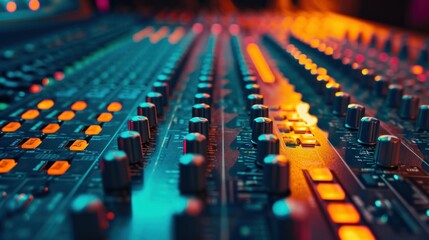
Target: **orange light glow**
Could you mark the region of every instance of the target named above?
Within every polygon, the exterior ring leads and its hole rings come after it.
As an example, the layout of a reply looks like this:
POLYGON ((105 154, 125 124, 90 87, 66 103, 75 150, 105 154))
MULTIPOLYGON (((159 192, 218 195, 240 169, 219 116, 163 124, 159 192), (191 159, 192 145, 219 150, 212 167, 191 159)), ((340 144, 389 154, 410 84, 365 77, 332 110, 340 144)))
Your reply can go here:
POLYGON ((153 33, 150 37, 150 42, 154 44, 158 42, 166 36, 169 32, 170 31, 168 27, 161 27, 157 32, 153 33))
POLYGON ((331 181, 333 180, 333 176, 331 172, 328 168, 313 168, 315 169, 311 169, 308 171, 312 180, 315 181, 331 181))
POLYGON ((411 72, 416 75, 419 75, 424 73, 424 68, 422 66, 418 65, 414 65, 411 69, 411 72))
POLYGON ((152 34, 153 31, 153 27, 147 27, 143 29, 133 35, 133 41, 135 42, 139 42, 143 39, 151 34, 152 34))
POLYGON ((171 44, 175 44, 181 40, 185 34, 185 29, 182 27, 177 27, 172 34, 171 33, 168 39, 169 43, 171 44))
POLYGON ((322 199, 325 200, 344 200, 345 198, 345 193, 341 186, 337 184, 333 183, 321 183, 317 185, 317 191, 322 199))
POLYGON ((11 1, 12 2, 8 2, 6 5, 6 10, 10 13, 12 13, 16 11, 17 9, 17 4, 15 2, 11 1))
POLYGON ((299 114, 300 118, 304 120, 307 124, 309 126, 314 126, 316 125, 318 121, 317 117, 313 116, 309 114, 310 105, 307 103, 302 102, 302 103, 297 104, 296 108, 296 112, 299 114))
POLYGON ((247 51, 255 66, 263 82, 268 83, 274 83, 275 81, 275 77, 264 57, 257 44, 253 43, 251 43, 247 45, 247 51))
POLYGON ((352 224, 357 223, 360 221, 360 217, 359 213, 353 205, 349 203, 328 203, 327 208, 328 212, 332 221, 339 224, 343 224, 347 223, 352 224))
POLYGON ((35 11, 37 11, 40 7, 40 2, 37 0, 30 0, 28 4, 28 5, 30 9, 30 10, 35 11))
POLYGON ((344 225, 339 228, 338 233, 340 239, 343 240, 375 240, 374 236, 368 227, 364 226, 357 226, 349 225, 351 226, 344 225))

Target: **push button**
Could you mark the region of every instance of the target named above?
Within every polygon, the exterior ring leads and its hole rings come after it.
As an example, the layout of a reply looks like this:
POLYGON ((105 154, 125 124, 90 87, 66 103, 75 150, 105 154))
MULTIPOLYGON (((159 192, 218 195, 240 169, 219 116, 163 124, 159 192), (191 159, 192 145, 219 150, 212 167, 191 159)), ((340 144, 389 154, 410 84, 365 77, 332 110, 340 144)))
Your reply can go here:
POLYGON ((345 198, 345 193, 341 186, 339 184, 333 183, 321 183, 317 185, 317 191, 322 199, 325 200, 344 200, 345 198))
POLYGON ((2 127, 2 132, 14 132, 18 130, 21 126, 21 123, 17 122, 9 122, 9 123, 2 127))
POLYGON ((47 174, 50 175, 56 176, 58 175, 62 175, 69 169, 70 165, 71 164, 67 161, 59 160, 61 161, 57 161, 48 169, 47 174))
POLYGON ((65 121, 69 121, 73 119, 75 117, 75 113, 72 111, 66 111, 62 112, 59 116, 58 114, 58 120, 65 121))
POLYGON ((122 104, 118 102, 114 102, 110 103, 107 107, 107 110, 110 112, 116 112, 121 110, 122 108, 122 104))
POLYGON ((375 240, 374 236, 368 227, 364 226, 360 226, 344 225, 346 226, 341 226, 338 231, 338 234, 341 240, 375 240))
POLYGON ((69 147, 70 151, 84 151, 88 145, 88 142, 85 140, 75 140, 73 144, 69 147))
POLYGON ((331 219, 334 223, 343 224, 347 223, 350 224, 358 223, 360 221, 360 217, 359 213, 353 205, 349 203, 331 203, 327 205, 327 210, 329 214, 331 219))
POLYGON ((102 122, 110 122, 112 120, 113 116, 111 113, 105 112, 103 113, 102 113, 98 116, 97 121, 102 122))
POLYGON ((0 173, 7 173, 17 165, 16 161, 13 159, 3 159, 1 160, 0 161, 0 173))
POLYGON ((43 141, 39 138, 29 138, 28 140, 24 142, 21 146, 23 149, 34 149, 38 147, 42 142, 43 141))
POLYGON ((42 100, 42 101, 38 103, 37 107, 41 110, 47 110, 53 107, 54 105, 54 101, 50 99, 45 99, 47 100, 42 100))
POLYGON ((60 125, 55 123, 51 123, 47 125, 42 129, 42 132, 45 134, 53 134, 57 132, 60 128, 60 125))
POLYGON ((39 114, 40 114, 38 110, 34 109, 29 109, 31 110, 28 110, 21 115, 21 118, 25 120, 32 120, 39 116, 39 114))
POLYGON ((328 168, 316 168, 308 170, 308 174, 309 173, 312 180, 317 182, 320 181, 331 181, 333 180, 333 176, 331 172, 328 168))
POLYGON ((83 101, 76 101, 76 102, 72 104, 71 109, 75 111, 81 111, 87 108, 87 103, 83 101))
POLYGON ((85 130, 85 134, 88 135, 97 135, 102 131, 102 127, 98 125, 91 125, 85 130))

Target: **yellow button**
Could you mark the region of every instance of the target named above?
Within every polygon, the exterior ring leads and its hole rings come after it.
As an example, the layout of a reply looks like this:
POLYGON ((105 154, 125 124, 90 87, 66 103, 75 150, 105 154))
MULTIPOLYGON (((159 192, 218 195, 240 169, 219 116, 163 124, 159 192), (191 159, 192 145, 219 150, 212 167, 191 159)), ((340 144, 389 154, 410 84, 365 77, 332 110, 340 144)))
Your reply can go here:
POLYGON ((43 141, 39 138, 30 138, 20 146, 24 149, 34 149, 38 147, 42 142, 43 141))
POLYGON ((76 101, 76 102, 72 104, 71 109, 75 111, 81 111, 85 109, 86 109, 87 105, 87 103, 83 101, 76 101))
POLYGON ((328 168, 315 168, 308 170, 308 171, 312 180, 315 181, 331 181, 333 180, 333 176, 331 172, 328 168))
POLYGON ((70 165, 71 164, 67 161, 59 160, 61 161, 57 161, 48 169, 47 174, 50 175, 62 175, 69 169, 70 165))
POLYGON ((118 102, 114 102, 110 103, 107 107, 107 110, 110 112, 116 112, 121 110, 122 108, 122 104, 118 102))
POLYGON ((21 123, 17 122, 9 122, 9 123, 2 127, 2 132, 14 132, 20 128, 21 127, 21 123))
POLYGON ((51 123, 47 125, 46 125, 42 130, 43 133, 47 134, 51 134, 55 133, 60 129, 60 125, 55 123, 51 123))
POLYGON ((97 135, 102 131, 102 127, 98 125, 91 125, 85 130, 85 134, 90 135, 97 135))
POLYGON ((339 236, 341 240, 375 240, 375 238, 371 231, 368 227, 359 225, 353 225, 355 226, 349 225, 344 225, 339 228, 338 233, 339 236))
POLYGON ((47 110, 53 107, 54 105, 54 101, 50 99, 45 99, 47 100, 42 100, 42 101, 38 103, 37 107, 42 110, 47 110))
POLYGON ((75 113, 72 111, 66 111, 62 112, 59 116, 58 114, 58 119, 63 121, 67 121, 71 120, 75 117, 75 113))
POLYGON ((73 151, 84 151, 88 145, 88 142, 85 140, 75 140, 73 144, 70 146, 70 150, 73 151))
POLYGON ((113 116, 111 113, 103 112, 105 113, 102 113, 98 116, 97 121, 102 122, 110 122, 112 120, 113 116))
POLYGON ((317 185, 317 190, 320 196, 323 200, 344 200, 345 198, 345 193, 342 188, 339 184, 331 183, 321 183, 317 185))
POLYGON ((3 159, 1 160, 0 161, 0 173, 7 173, 18 164, 16 162, 14 159, 3 159))
POLYGON ((38 110, 34 109, 29 109, 31 110, 28 110, 21 115, 21 118, 26 120, 30 120, 34 119, 40 115, 38 114, 40 114, 38 110))
POLYGON ((356 208, 351 204, 349 203, 329 203, 327 206, 327 210, 331 218, 331 219, 334 223, 343 224, 347 223, 351 224, 358 223, 360 220, 360 215, 356 208))

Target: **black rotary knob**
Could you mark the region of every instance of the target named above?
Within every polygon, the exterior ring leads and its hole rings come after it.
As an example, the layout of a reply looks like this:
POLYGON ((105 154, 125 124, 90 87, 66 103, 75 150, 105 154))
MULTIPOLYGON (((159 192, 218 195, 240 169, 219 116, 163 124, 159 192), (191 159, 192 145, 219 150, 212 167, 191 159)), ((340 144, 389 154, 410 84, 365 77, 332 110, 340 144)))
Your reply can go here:
POLYGON ((209 122, 206 118, 198 117, 194 117, 189 120, 189 133, 197 132, 202 134, 203 135, 208 139, 209 135, 209 122))
POLYGON ((357 104, 349 104, 347 108, 347 112, 345 122, 345 127, 349 129, 356 130, 358 129, 360 125, 360 121, 363 116, 364 116, 365 112, 365 107, 361 105, 357 104))
POLYGON ((263 95, 257 94, 251 94, 247 96, 247 109, 250 110, 253 105, 258 104, 264 104, 264 99, 263 95))
POLYGON ((134 131, 127 131, 120 133, 117 140, 118 144, 118 149, 124 151, 127 155, 129 160, 129 164, 133 164, 138 163, 143 161, 143 154, 141 137, 139 133, 134 131))
POLYGON ((189 240, 203 239, 203 230, 202 217, 201 217, 203 210, 204 206, 202 201, 196 198, 190 198, 185 200, 186 201, 182 208, 178 213, 174 215, 173 221, 173 225, 174 239, 176 240, 191 239, 189 240))
POLYGON ((358 133, 358 142, 365 145, 375 145, 376 143, 379 132, 380 121, 376 118, 372 117, 363 117, 360 122, 360 125, 358 133))
POLYGON ((108 222, 106 218, 106 211, 103 202, 99 198, 94 195, 84 194, 85 195, 80 195, 72 201, 71 206, 70 212, 72 224, 73 234, 74 239, 79 240, 100 240, 105 239, 105 232, 108 226, 108 222))
POLYGON ((200 133, 190 133, 185 136, 184 141, 184 154, 192 153, 197 154, 203 155, 205 158, 207 155, 207 137, 200 133))
POLYGON ((149 125, 151 128, 155 128, 158 124, 157 113, 157 108, 154 103, 145 102, 140 104, 139 105, 137 109, 137 113, 139 116, 143 116, 147 117, 149 121, 149 125))
POLYGON ((154 92, 158 92, 162 94, 163 101, 163 105, 165 106, 168 105, 169 88, 169 84, 167 82, 163 82, 157 81, 153 83, 153 90, 154 92))
POLYGON ((403 93, 403 91, 404 91, 402 86, 397 84, 390 84, 388 88, 387 97, 386 95, 386 100, 388 107, 398 107, 400 104, 403 93))
POLYGON ((385 77, 380 75, 376 75, 374 79, 374 85, 373 92, 375 96, 380 97, 384 97, 387 93, 388 92, 389 80, 385 77))
POLYGON ((340 84, 336 83, 328 83, 330 84, 326 84, 325 93, 324 99, 327 104, 332 104, 336 93, 340 91, 341 91, 341 89, 340 84))
POLYGON ((260 94, 260 86, 257 84, 246 84, 245 87, 245 91, 246 95, 255 94, 260 94))
POLYGON ((199 103, 201 104, 194 104, 192 108, 192 117, 199 117, 206 118, 210 123, 211 121, 211 109, 210 105, 208 105, 204 103, 199 103))
POLYGON ((180 173, 179 180, 179 188, 180 192, 184 194, 188 194, 197 193, 205 191, 206 187, 206 178, 205 174, 206 170, 205 167, 207 164, 204 156, 197 154, 185 154, 180 158, 179 163, 179 169, 180 173))
POLYGON ((311 239, 310 232, 308 229, 309 225, 308 222, 308 213, 304 204, 296 200, 292 199, 288 199, 284 198, 279 200, 274 203, 272 208, 273 218, 272 231, 273 235, 273 239, 278 240, 288 239, 301 240, 307 240, 311 239))
POLYGON ((158 116, 162 116, 164 113, 163 107, 164 105, 163 95, 161 93, 157 92, 149 92, 146 96, 146 101, 152 103, 156 106, 158 116))
POLYGON ((379 137, 378 138, 374 157, 376 164, 382 167, 391 168, 397 167, 399 163, 400 151, 401 141, 398 137, 390 135, 383 135, 379 137))
POLYGON ((258 137, 257 151, 256 162, 259 166, 264 166, 264 161, 265 157, 271 154, 279 154, 279 150, 280 148, 279 143, 279 139, 273 134, 263 134, 258 137))
POLYGON ((429 130, 429 105, 420 105, 418 115, 416 123, 417 130, 424 131, 429 130))
POLYGON ((197 89, 198 93, 206 93, 212 95, 213 95, 213 85, 210 83, 200 83, 197 85, 197 89))
POLYGON ((128 129, 132 131, 135 131, 139 133, 142 141, 142 143, 148 143, 150 139, 150 131, 149 120, 147 117, 143 116, 133 116, 128 122, 128 129))
POLYGON ((264 185, 268 193, 272 194, 281 195, 285 195, 290 193, 290 163, 284 155, 269 155, 264 158, 264 173, 263 177, 264 185))
POLYGON ((210 105, 212 104, 212 98, 210 94, 206 93, 197 93, 196 95, 195 93, 194 100, 195 104, 204 103, 210 105))
POLYGON ((252 129, 252 138, 251 140, 253 144, 258 144, 258 137, 263 134, 269 134, 273 133, 273 121, 269 118, 262 117, 258 117, 253 120, 252 129))
POLYGON ((408 119, 416 119, 418 113, 419 99, 417 96, 409 95, 404 95, 402 98, 399 111, 399 115, 401 118, 408 119))
POLYGON ((348 93, 342 92, 336 92, 334 97, 333 104, 333 113, 336 115, 341 116, 345 116, 347 111, 348 106, 350 102, 350 96, 348 93))
POLYGON ((268 106, 260 104, 256 104, 252 105, 250 113, 250 124, 252 128, 253 121, 255 118, 262 117, 268 118, 269 114, 269 110, 268 106))
POLYGON ((110 151, 101 158, 100 163, 100 168, 102 177, 103 185, 105 191, 116 191, 125 190, 129 188, 131 183, 131 178, 128 157, 124 151, 110 151))

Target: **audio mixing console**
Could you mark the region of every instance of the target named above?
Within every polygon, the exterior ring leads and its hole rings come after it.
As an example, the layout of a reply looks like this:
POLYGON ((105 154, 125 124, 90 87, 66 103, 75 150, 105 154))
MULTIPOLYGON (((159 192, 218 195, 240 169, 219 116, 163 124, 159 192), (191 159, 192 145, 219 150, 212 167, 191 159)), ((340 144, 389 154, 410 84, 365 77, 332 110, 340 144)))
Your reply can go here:
POLYGON ((107 15, 11 46, 1 48, 0 74, 0 239, 267 239, 330 239, 353 240, 392 239, 429 239, 429 104, 428 46, 416 36, 397 33, 387 38, 373 27, 360 29, 357 21, 339 28, 337 22, 346 21, 338 16, 302 13, 230 16, 205 15, 194 17, 188 14, 172 12, 141 20, 129 16, 107 15))

